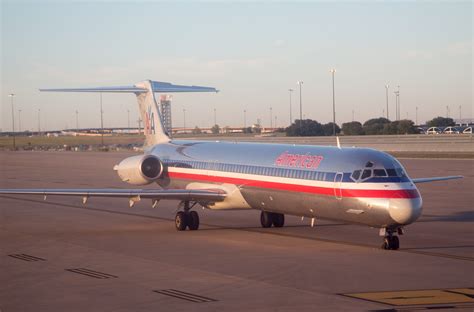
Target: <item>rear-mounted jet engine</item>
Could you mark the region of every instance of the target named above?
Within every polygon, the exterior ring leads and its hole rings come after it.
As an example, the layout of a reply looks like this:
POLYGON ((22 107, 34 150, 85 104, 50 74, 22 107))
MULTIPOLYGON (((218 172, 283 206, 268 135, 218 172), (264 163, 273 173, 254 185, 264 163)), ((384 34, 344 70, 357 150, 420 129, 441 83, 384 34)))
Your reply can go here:
POLYGON ((162 163, 158 157, 151 155, 147 155, 143 156, 141 155, 127 158, 121 161, 118 165, 114 166, 114 170, 116 170, 120 178, 125 182, 135 185, 146 185, 151 183, 155 181, 161 177, 163 171, 163 167, 162 163))

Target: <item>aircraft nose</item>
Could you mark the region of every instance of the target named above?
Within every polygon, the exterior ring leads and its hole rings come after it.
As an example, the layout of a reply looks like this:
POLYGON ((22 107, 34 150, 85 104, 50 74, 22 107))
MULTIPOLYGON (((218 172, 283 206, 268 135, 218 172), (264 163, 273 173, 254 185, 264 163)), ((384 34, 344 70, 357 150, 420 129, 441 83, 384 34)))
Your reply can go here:
POLYGON ((395 222, 399 224, 404 225, 412 223, 417 220, 420 216, 422 211, 422 201, 421 197, 416 197, 418 198, 400 199, 396 198, 390 199, 389 208, 389 212, 390 216, 395 222))

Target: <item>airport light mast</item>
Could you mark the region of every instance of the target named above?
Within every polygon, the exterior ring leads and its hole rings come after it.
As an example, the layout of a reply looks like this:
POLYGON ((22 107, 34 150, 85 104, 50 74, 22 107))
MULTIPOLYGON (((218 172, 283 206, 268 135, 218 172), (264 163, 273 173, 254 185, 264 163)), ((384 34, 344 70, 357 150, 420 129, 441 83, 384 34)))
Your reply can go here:
POLYGON ((273 120, 272 107, 269 108, 270 112, 270 129, 274 128, 273 127, 273 120))
POLYGON ((127 123, 128 131, 130 131, 130 111, 131 110, 127 109, 127 123))
POLYGON ((387 84, 385 85, 386 91, 386 118, 389 119, 389 110, 388 106, 389 108, 388 103, 388 93, 389 85, 387 84))
POLYGON ((104 136, 103 119, 103 114, 102 97, 102 92, 100 92, 100 106, 101 128, 101 144, 103 147, 104 143, 104 136))
POLYGON ((303 118, 302 113, 302 89, 303 81, 297 81, 297 83, 299 86, 299 94, 300 110, 300 122, 301 122, 303 118))
POLYGON ((16 145, 15 132, 14 115, 14 103, 13 98, 17 95, 13 93, 12 93, 8 95, 11 99, 11 103, 12 117, 12 128, 13 146, 13 150, 16 150, 16 145))
POLYGON ((332 84, 333 102, 333 136, 337 135, 336 134, 336 126, 335 109, 335 84, 334 86, 335 75, 336 69, 331 69, 330 71, 332 75, 332 84))
POLYGON ((183 133, 186 133, 186 109, 183 108, 183 133))
POLYGON ((21 132, 21 114, 22 110, 20 108, 18 111, 19 115, 18 119, 19 117, 19 132, 21 132))
POLYGON ((288 107, 290 107, 289 116, 290 120, 289 124, 291 127, 292 121, 292 93, 294 90, 290 88, 289 90, 288 88, 289 94, 289 102, 290 106, 288 107))

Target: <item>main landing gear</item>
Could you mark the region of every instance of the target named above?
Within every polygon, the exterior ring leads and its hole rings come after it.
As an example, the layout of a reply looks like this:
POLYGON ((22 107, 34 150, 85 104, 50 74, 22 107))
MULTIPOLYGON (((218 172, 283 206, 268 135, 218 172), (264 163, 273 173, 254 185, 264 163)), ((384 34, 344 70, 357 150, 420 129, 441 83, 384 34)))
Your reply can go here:
POLYGON ((392 230, 386 229, 385 231, 384 240, 382 245, 382 249, 389 250, 398 250, 400 245, 398 236, 396 235, 397 233, 401 235, 403 234, 403 230, 400 228, 396 230, 392 230))
POLYGON ((260 218, 261 224, 263 228, 269 228, 273 225, 275 227, 283 227, 284 225, 285 219, 284 214, 268 212, 262 211, 261 214, 260 218))
POLYGON ((185 228, 189 228, 189 230, 197 230, 199 227, 199 216, 197 212, 195 211, 190 211, 190 209, 194 207, 197 203, 193 203, 191 206, 189 201, 185 201, 184 204, 184 211, 178 211, 176 214, 175 219, 175 223, 176 229, 179 231, 183 231, 187 229, 185 228))

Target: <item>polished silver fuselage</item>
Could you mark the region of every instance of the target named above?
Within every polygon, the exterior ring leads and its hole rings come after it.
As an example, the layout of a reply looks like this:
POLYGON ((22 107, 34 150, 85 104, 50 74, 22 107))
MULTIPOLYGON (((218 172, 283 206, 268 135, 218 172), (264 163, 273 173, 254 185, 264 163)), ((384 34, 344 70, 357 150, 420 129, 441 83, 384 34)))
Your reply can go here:
POLYGON ((157 182, 164 188, 221 189, 228 193, 228 198, 222 203, 206 203, 205 207, 213 209, 254 209, 291 215, 334 220, 368 225, 375 227, 396 228, 413 222, 420 216, 422 203, 421 197, 413 182, 406 175, 402 166, 394 157, 376 150, 363 148, 340 148, 336 147, 201 141, 172 141, 151 147, 147 152, 160 158, 165 166, 164 176, 157 182), (360 170, 359 174, 354 172, 360 170))

